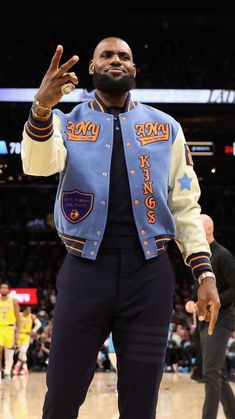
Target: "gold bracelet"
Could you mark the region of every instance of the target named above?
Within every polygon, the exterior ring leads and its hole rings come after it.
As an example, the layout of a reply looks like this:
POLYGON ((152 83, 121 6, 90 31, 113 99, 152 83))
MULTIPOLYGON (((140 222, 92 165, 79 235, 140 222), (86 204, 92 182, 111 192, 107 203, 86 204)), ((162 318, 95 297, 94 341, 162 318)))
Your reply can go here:
POLYGON ((32 112, 33 117, 36 118, 40 119, 43 121, 49 119, 49 118, 51 115, 51 108, 46 107, 42 106, 38 100, 37 100, 35 96, 33 101, 31 110, 32 112), (40 115, 37 113, 37 109, 42 112, 46 112, 46 114, 44 115, 40 115))
POLYGON ((51 109, 48 108, 49 110, 48 114, 44 115, 44 116, 36 114, 38 113, 33 109, 33 105, 31 108, 31 110, 33 118, 44 120, 46 120, 44 121, 48 120, 51 115, 52 112, 51 109))
POLYGON ((33 103, 32 107, 33 106, 35 105, 39 110, 44 111, 51 111, 51 108, 46 107, 42 106, 38 100, 37 100, 35 96, 34 95, 33 103))

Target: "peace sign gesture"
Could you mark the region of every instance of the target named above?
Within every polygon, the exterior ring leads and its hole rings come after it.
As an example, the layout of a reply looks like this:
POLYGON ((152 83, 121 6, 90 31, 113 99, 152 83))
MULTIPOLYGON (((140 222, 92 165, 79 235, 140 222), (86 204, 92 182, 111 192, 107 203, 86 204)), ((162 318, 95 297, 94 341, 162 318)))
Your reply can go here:
MULTIPOLYGON (((61 88, 64 84, 71 87, 70 91, 72 91, 78 83, 77 75, 73 72, 69 72, 70 68, 78 62, 79 58, 76 54, 66 62, 60 66, 60 62, 63 52, 63 45, 58 45, 56 49, 55 53, 51 61, 50 66, 43 79, 40 86, 35 98, 43 107, 47 108, 51 108, 57 104, 60 100, 63 95, 61 88)), ((66 93, 66 91, 63 92, 66 93)))

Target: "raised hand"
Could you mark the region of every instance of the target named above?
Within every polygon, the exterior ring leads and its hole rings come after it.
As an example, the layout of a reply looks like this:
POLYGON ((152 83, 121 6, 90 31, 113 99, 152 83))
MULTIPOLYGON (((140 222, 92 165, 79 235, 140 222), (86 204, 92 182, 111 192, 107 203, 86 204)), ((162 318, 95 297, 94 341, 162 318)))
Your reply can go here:
POLYGON ((77 75, 73 72, 69 72, 72 66, 73 66, 78 62, 79 58, 76 54, 66 62, 60 66, 60 61, 63 53, 63 49, 62 45, 58 45, 55 53, 51 61, 50 66, 43 79, 40 86, 35 98, 44 108, 51 108, 57 104, 60 100, 64 93, 66 95, 66 91, 61 90, 62 86, 66 84, 73 90, 78 83, 77 75))

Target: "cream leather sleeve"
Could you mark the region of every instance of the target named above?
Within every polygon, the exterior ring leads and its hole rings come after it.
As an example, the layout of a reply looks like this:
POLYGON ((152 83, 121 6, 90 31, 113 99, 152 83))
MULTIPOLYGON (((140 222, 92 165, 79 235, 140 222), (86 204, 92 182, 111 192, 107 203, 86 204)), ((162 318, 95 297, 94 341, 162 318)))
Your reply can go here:
POLYGON ((197 177, 192 165, 191 166, 187 160, 191 155, 187 151, 186 143, 183 132, 181 127, 180 127, 174 142, 172 146, 172 150, 169 181, 169 186, 168 203, 174 218, 176 226, 176 235, 175 240, 183 256, 185 262, 190 255, 200 252, 206 252, 211 256, 210 248, 206 238, 200 217, 201 208, 198 202, 201 192, 197 177))
POLYGON ((57 115, 53 115, 53 123, 54 133, 52 137, 46 141, 36 141, 30 138, 26 132, 25 127, 23 133, 23 139, 21 145, 21 155, 23 166, 23 170, 25 174, 37 176, 49 176, 61 171, 64 169, 67 155, 67 151, 63 143, 63 140, 61 132, 60 121, 59 117, 57 115))

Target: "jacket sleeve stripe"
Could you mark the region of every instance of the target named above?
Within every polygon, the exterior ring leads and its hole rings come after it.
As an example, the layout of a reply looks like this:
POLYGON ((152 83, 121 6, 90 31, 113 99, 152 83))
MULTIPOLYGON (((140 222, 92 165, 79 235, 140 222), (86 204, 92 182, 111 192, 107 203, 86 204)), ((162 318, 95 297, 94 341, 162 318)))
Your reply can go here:
POLYGON ((194 254, 189 256, 187 259, 186 263, 190 266, 193 273, 196 278, 203 272, 208 271, 214 272, 213 271, 210 261, 210 257, 206 254, 201 252, 198 254, 194 254))
POLYGON ((34 140, 39 141, 45 141, 52 137, 54 132, 52 118, 52 114, 50 117, 47 121, 37 121, 33 118, 31 113, 30 112, 29 118, 25 126, 26 131, 29 137, 34 140))
POLYGON ((40 140, 45 141, 49 139, 53 136, 54 129, 52 128, 48 133, 43 135, 40 133, 39 135, 35 133, 31 130, 29 128, 29 124, 26 124, 26 128, 25 126, 26 131, 30 138, 37 141, 40 140))

